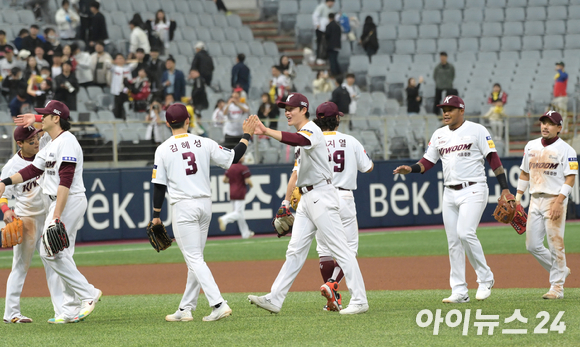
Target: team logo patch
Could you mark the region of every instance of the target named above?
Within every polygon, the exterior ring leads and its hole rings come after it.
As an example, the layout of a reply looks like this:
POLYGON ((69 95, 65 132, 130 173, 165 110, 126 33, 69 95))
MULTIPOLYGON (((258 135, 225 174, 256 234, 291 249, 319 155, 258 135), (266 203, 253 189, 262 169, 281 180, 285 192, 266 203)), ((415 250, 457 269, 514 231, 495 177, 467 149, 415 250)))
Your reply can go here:
POLYGON ((152 172, 152 179, 155 179, 156 178, 156 174, 157 170, 155 169, 153 169, 152 172))
POLYGON ((305 135, 310 136, 314 133, 313 132, 307 129, 302 129, 297 132, 300 133, 301 133, 305 135))
POLYGON ((487 136, 486 139, 487 141, 488 139, 488 141, 492 139, 491 136, 487 136))
POLYGON ((489 148, 495 148, 495 145, 493 141, 491 140, 489 140, 487 141, 489 148))
POLYGON ((62 157, 62 161, 73 162, 77 162, 77 158, 73 157, 65 156, 66 157, 62 157))
POLYGON ((220 146, 219 147, 219 148, 226 151, 231 152, 231 150, 227 148, 220 146))

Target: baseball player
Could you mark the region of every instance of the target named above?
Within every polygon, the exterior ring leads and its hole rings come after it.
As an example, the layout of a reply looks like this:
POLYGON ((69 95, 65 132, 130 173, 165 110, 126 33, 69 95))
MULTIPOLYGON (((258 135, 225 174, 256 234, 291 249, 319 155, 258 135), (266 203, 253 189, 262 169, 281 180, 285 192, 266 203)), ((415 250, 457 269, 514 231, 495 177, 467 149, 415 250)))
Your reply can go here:
MULTIPOLYGON (((358 228, 353 190, 357 189, 357 171, 369 173, 373 170, 374 164, 365 151, 361 143, 352 136, 337 131, 343 113, 339 111, 337 105, 332 102, 325 102, 316 109, 316 118, 313 122, 321 128, 332 160, 333 170, 332 179, 333 185, 337 188, 340 199, 339 213, 346 235, 348 247, 357 255, 358 250, 358 228)), ((316 233, 317 251, 319 255, 319 266, 324 284, 321 288, 321 293, 327 297, 332 297, 332 290, 337 298, 338 307, 333 307, 332 302, 328 303, 324 309, 330 311, 332 307, 341 310, 341 296, 337 291, 344 274, 337 262, 333 259, 332 254, 319 235, 316 233)))
MULTIPOLYGON (((355 314, 367 312, 369 307, 363 278, 355 255, 348 246, 347 239, 339 214, 340 204, 337 190, 332 184, 332 168, 329 161, 329 151, 326 147, 326 142, 321 130, 315 123, 309 120, 308 99, 302 94, 294 93, 287 96, 286 102, 279 102, 278 107, 285 108, 285 115, 288 121, 288 125, 296 127, 297 133, 277 131, 265 127, 256 115, 250 117, 258 122, 255 133, 261 135, 266 135, 288 145, 296 146, 296 168, 289 181, 286 197, 282 204, 285 208, 290 205, 290 200, 294 186, 299 187, 302 195, 296 214, 284 264, 272 286, 269 294, 260 297, 253 295, 248 296, 249 302, 273 313, 278 313, 293 282, 305 261, 312 241, 315 235, 326 245, 344 272, 351 295, 350 305, 339 313, 344 314, 355 314)), ((337 299, 331 291, 328 301, 332 303, 333 309, 338 306, 337 299)))
POLYGON ((436 130, 432 136, 425 154, 419 162, 410 166, 404 165, 396 168, 393 174, 423 173, 433 167, 438 160, 442 160, 445 187, 443 197, 443 219, 448 241, 448 246, 451 270, 450 275, 450 283, 452 290, 452 295, 442 301, 446 303, 465 303, 470 301, 465 278, 465 254, 476 272, 479 285, 476 295, 476 300, 483 300, 489 297, 494 283, 494 276, 486 261, 481 244, 476 235, 476 230, 488 200, 488 189, 484 164, 484 158, 488 161, 502 189, 502 196, 509 194, 507 179, 493 141, 487 129, 483 126, 464 119, 465 104, 462 99, 454 95, 448 95, 439 106, 443 111, 443 127, 436 130))
POLYGON ((256 126, 255 121, 247 120, 243 123, 244 136, 233 150, 220 146, 213 140, 188 133, 190 117, 184 104, 173 104, 166 111, 166 124, 171 128, 173 135, 156 149, 152 178, 154 186, 153 207, 153 224, 161 224, 160 214, 166 191, 168 192, 172 209, 173 233, 189 269, 185 292, 178 309, 175 313, 166 316, 166 322, 193 321, 191 311, 196 309, 200 288, 203 289, 210 305, 213 309, 210 315, 204 317, 202 321, 216 321, 230 315, 232 311, 222 296, 210 270, 204 260, 203 253, 208 234, 211 217, 210 164, 212 162, 224 168, 229 168, 232 163, 237 163, 244 154, 256 126))
MULTIPOLYGON (((44 263, 49 265, 60 277, 62 287, 63 303, 60 310, 56 310, 54 318, 49 319, 49 323, 60 324, 77 322, 84 319, 93 312, 96 302, 100 299, 102 292, 89 283, 77 268, 73 258, 76 233, 82 223, 82 219, 87 207, 87 201, 82 177, 83 169, 83 152, 75 136, 70 133, 69 110, 65 104, 59 101, 53 100, 47 103, 45 107, 34 109, 41 115, 37 116, 27 114, 20 118, 19 123, 30 125, 30 120, 41 118, 42 128, 46 133, 41 141, 41 148, 32 163, 11 176, 2 180, 0 184, 0 195, 4 194, 5 188, 13 184, 17 184, 28 181, 45 173, 41 184, 44 194, 48 195, 50 202, 43 230, 53 226, 59 219, 67 228, 67 232, 70 242, 70 247, 52 256, 48 255, 45 247, 41 247, 40 256, 44 263), (42 140, 48 141, 43 148, 42 140)), ((61 293, 51 292, 51 297, 57 296, 61 293)))
POLYGON ((233 211, 218 218, 219 226, 222 232, 226 230, 227 224, 237 221, 238 226, 243 239, 247 239, 254 236, 254 232, 250 231, 244 217, 245 201, 246 189, 247 191, 246 185, 252 187, 252 182, 250 178, 251 173, 248 167, 242 164, 244 160, 243 156, 237 164, 232 164, 228 170, 226 170, 223 180, 224 183, 230 183, 230 198, 233 211))
POLYGON ((551 289, 543 295, 543 299, 562 299, 564 295, 564 285, 566 277, 570 274, 570 270, 566 265, 564 242, 564 234, 568 196, 572 190, 578 170, 577 154, 571 146, 557 136, 562 130, 563 121, 562 117, 558 112, 548 111, 540 118, 541 124, 541 138, 529 141, 525 148, 517 188, 516 201, 518 205, 523 194, 529 186, 531 198, 528 213, 526 241, 526 248, 550 274, 551 289), (549 249, 543 244, 546 235, 549 249))
MULTIPOLYGON (((20 298, 25 280, 35 249, 40 253, 40 242, 44 224, 46 217, 47 203, 37 179, 33 178, 29 181, 8 187, 0 201, 0 207, 4 214, 4 222, 9 223, 17 216, 23 220, 23 232, 22 243, 13 247, 13 261, 12 270, 7 280, 6 299, 4 318, 4 323, 31 323, 32 319, 21 314, 20 307, 20 298), (7 202, 9 197, 15 197, 16 202, 14 211, 8 207, 7 202)), ((4 179, 30 164, 34 159, 39 150, 40 129, 32 127, 17 127, 14 132, 14 137, 20 149, 3 167, 0 179, 4 179)), ((51 267, 45 264, 45 269, 48 286, 52 292, 60 286, 60 280, 51 267)), ((56 311, 60 305, 54 305, 56 311)))

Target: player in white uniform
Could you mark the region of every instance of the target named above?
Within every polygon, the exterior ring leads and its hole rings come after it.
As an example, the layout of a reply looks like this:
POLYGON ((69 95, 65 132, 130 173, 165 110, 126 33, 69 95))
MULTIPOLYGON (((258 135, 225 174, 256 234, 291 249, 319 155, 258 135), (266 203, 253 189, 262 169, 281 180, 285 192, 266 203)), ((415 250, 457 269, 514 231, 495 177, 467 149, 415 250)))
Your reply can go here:
POLYGON ((187 285, 178 310, 173 314, 166 316, 166 321, 193 321, 191 311, 196 309, 200 288, 203 289, 210 305, 213 309, 211 314, 203 318, 203 321, 216 321, 230 315, 232 311, 222 296, 210 270, 203 258, 203 253, 208 234, 211 217, 210 163, 214 163, 223 168, 229 168, 232 163, 237 163, 244 153, 256 126, 254 121, 245 121, 243 125, 244 133, 243 137, 233 150, 220 146, 213 140, 187 133, 190 117, 184 104, 173 104, 166 111, 166 122, 174 134, 156 149, 152 179, 154 190, 153 205, 154 209, 152 224, 161 224, 160 214, 166 191, 169 195, 169 200, 172 207, 172 215, 173 231, 178 245, 183 255, 188 268, 187 285))
MULTIPOLYGON (((250 116, 259 123, 255 134, 263 134, 289 145, 296 146, 296 169, 289 180, 287 192, 283 205, 288 207, 293 188, 298 185, 302 194, 294 222, 285 262, 272 286, 270 293, 264 296, 247 296, 251 303, 273 313, 278 313, 293 282, 304 264, 312 241, 315 235, 326 245, 344 272, 351 295, 350 305, 339 313, 344 314, 355 314, 367 312, 369 308, 363 278, 355 254, 350 250, 339 213, 340 202, 337 190, 332 184, 332 168, 329 161, 329 154, 322 131, 314 122, 309 121, 308 100, 303 94, 293 93, 288 96, 285 102, 279 102, 278 106, 286 109, 285 113, 289 125, 296 127, 297 133, 283 132, 266 128, 255 115, 250 116)), ((336 298, 332 298, 333 305, 337 305, 336 298)))
POLYGON ((543 299, 562 299, 564 295, 564 285, 566 277, 570 274, 570 270, 566 265, 564 242, 564 234, 568 197, 573 187, 578 170, 578 163, 577 154, 571 146, 558 137, 563 125, 562 117, 558 112, 549 111, 540 117, 542 137, 528 142, 525 148, 517 190, 516 201, 518 205, 525 190, 529 187, 531 197, 527 222, 526 245, 527 249, 550 274, 551 289, 543 295, 543 299), (544 245, 544 236, 547 236, 548 250, 544 245))
MULTIPOLYGON (((20 298, 25 280, 35 249, 40 253, 40 242, 46 215, 47 205, 37 178, 33 178, 29 181, 8 187, 0 201, 0 207, 4 214, 4 221, 9 224, 15 216, 21 218, 23 222, 23 239, 21 244, 14 246, 13 251, 13 261, 12 270, 7 280, 6 299, 4 318, 4 323, 31 323, 32 319, 22 315, 20 309, 20 298), (14 197, 16 201, 14 210, 9 209, 7 203, 9 197, 14 197)), ((4 179, 30 164, 39 150, 39 134, 40 130, 33 127, 17 127, 14 132, 14 138, 21 149, 3 167, 0 179, 4 179)), ((59 288, 60 280, 56 274, 50 267, 45 265, 47 279, 48 288, 59 288)), ((55 310, 59 307, 55 305, 55 310)))
POLYGON ((442 160, 445 190, 443 196, 443 219, 447 236, 451 270, 450 275, 451 296, 442 300, 446 303, 465 303, 469 301, 465 272, 465 256, 467 256, 476 273, 479 286, 475 299, 483 300, 489 297, 494 283, 494 276, 486 261, 481 244, 476 235, 476 230, 488 200, 488 189, 484 161, 488 161, 495 174, 502 189, 502 195, 509 194, 506 175, 488 130, 484 126, 464 120, 465 103, 458 96, 450 95, 439 105, 443 110, 443 122, 446 126, 437 129, 432 136, 427 150, 423 158, 417 163, 411 166, 399 166, 394 170, 394 174, 422 173, 433 167, 438 160, 442 160))
MULTIPOLYGON (((321 128, 332 160, 333 170, 332 184, 337 188, 340 199, 340 207, 339 214, 346 234, 348 247, 357 255, 358 251, 358 230, 357 215, 353 192, 357 187, 357 179, 358 171, 368 173, 373 170, 374 164, 365 151, 361 143, 354 137, 337 131, 342 114, 334 102, 326 102, 318 106, 316 113, 317 119, 313 121, 321 128)), ((337 262, 333 259, 332 253, 316 233, 317 251, 319 255, 319 266, 324 284, 320 289, 326 295, 333 289, 337 298, 338 309, 341 310, 341 296, 337 291, 344 274, 337 262)), ((331 303, 327 303, 324 310, 330 310, 331 303)))
POLYGON ((51 291, 51 296, 63 295, 63 303, 61 309, 55 309, 55 317, 48 320, 49 323, 60 324, 76 322, 83 320, 92 312, 102 293, 87 281, 77 268, 73 258, 76 233, 82 223, 82 219, 87 207, 87 201, 82 177, 83 169, 83 152, 75 136, 70 133, 69 112, 68 106, 59 101, 53 100, 48 102, 44 108, 35 109, 42 117, 42 129, 47 133, 51 140, 39 152, 32 163, 15 174, 5 179, 0 182, 0 194, 4 193, 6 186, 19 183, 44 174, 42 185, 43 193, 49 196, 50 202, 43 230, 45 230, 58 219, 65 225, 70 242, 70 247, 52 256, 47 255, 45 247, 41 247, 40 252, 41 259, 55 271, 60 278, 62 287, 57 292, 51 291))

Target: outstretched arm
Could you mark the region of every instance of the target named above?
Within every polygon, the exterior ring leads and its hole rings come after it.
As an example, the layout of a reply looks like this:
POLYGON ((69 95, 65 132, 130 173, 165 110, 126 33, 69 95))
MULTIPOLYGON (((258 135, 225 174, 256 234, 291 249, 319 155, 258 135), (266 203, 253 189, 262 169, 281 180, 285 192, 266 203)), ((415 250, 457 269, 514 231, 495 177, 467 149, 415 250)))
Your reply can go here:
POLYGON ((403 165, 396 168, 393 172, 393 174, 401 174, 405 175, 411 173, 421 173, 421 174, 432 168, 435 164, 428 160, 424 158, 421 158, 419 162, 410 166, 406 165, 403 165))

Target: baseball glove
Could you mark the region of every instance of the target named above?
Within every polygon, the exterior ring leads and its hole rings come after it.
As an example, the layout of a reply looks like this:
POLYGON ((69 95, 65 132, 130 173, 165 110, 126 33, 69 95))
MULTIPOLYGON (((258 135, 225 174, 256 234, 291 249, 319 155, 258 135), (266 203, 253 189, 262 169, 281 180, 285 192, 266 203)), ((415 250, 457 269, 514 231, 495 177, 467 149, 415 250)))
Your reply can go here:
POLYGON ((526 213, 521 205, 517 205, 516 208, 515 214, 513 219, 510 223, 517 233, 521 235, 522 234, 526 232, 527 217, 526 213))
POLYGON ((291 206, 296 212, 300 201, 301 197, 301 193, 299 187, 295 187, 290 198, 291 206))
POLYGON ((515 199, 514 195, 510 193, 511 194, 506 194, 501 196, 498 200, 498 205, 493 213, 493 217, 498 221, 505 224, 511 223, 514 218, 516 210, 515 206, 515 199))
POLYGON ((14 217, 11 222, 6 225, 1 231, 2 244, 2 248, 12 247, 21 243, 22 243, 23 227, 23 223, 20 218, 14 217))
POLYGON ((59 219, 56 219, 51 222, 42 236, 42 242, 44 246, 45 250, 49 256, 53 256, 57 254, 70 246, 68 235, 65 226, 59 219))
POLYGON ((292 231, 292 227, 294 222, 294 217, 287 206, 282 205, 279 209, 276 216, 272 222, 272 224, 276 230, 278 234, 278 238, 286 235, 292 231))
POLYGON ((170 247, 172 243, 172 239, 170 239, 165 228, 163 224, 154 224, 150 221, 147 227, 146 231, 152 246, 157 252, 164 250, 170 247))

